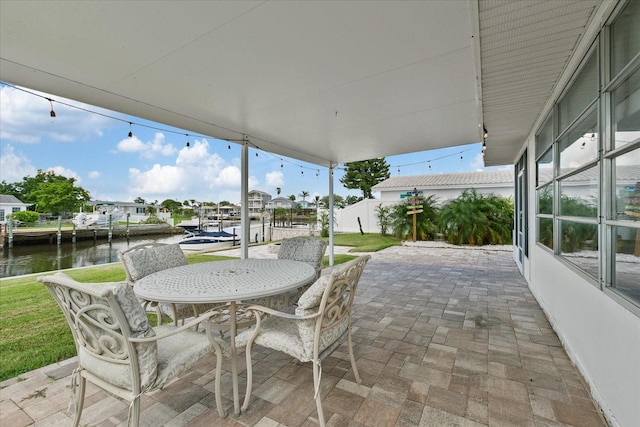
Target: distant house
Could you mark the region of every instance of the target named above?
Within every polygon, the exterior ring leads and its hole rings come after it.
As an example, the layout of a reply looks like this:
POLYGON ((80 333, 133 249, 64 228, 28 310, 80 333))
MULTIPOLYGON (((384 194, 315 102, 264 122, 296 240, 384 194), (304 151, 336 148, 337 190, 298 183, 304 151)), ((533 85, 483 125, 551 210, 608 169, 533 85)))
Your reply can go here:
POLYGON ((514 192, 514 172, 510 170, 497 170, 495 171, 487 171, 456 173, 404 176, 393 176, 372 187, 373 192, 380 192, 380 200, 400 202, 402 194, 415 189, 423 191, 423 196, 433 195, 437 198, 438 204, 443 204, 448 200, 457 198, 465 189, 474 188, 478 193, 487 195, 492 194, 513 198, 514 192))
POLYGON ((258 217, 261 215, 267 204, 272 198, 272 196, 265 192, 257 190, 253 190, 248 193, 248 213, 250 217, 258 217))
POLYGON ((296 201, 292 201, 287 197, 278 197, 268 201, 265 207, 268 211, 273 211, 279 208, 289 209, 293 209, 297 208, 298 204, 296 201))
POLYGON ((22 211, 26 211, 30 205, 22 202, 16 197, 12 195, 0 195, 0 224, 5 224, 8 216, 16 212, 22 211))

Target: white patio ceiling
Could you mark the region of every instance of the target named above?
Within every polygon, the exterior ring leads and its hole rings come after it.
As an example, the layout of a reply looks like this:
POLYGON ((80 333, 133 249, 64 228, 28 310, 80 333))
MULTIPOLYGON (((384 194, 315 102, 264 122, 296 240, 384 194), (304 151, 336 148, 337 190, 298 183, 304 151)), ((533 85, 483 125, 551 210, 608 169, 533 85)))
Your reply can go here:
POLYGON ((458 1, 175 1, 114 2, 0 1, 0 80, 221 139, 240 140, 247 134, 250 143, 264 150, 323 165, 471 143, 482 141, 482 123, 488 130, 486 165, 511 164, 571 56, 590 19, 597 15, 602 0, 554 1, 458 1))

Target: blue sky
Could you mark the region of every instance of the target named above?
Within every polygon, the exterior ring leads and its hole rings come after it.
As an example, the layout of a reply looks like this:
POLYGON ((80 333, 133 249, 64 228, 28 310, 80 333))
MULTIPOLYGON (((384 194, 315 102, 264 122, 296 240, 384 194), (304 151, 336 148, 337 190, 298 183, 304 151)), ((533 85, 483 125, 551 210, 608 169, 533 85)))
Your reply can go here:
MULTIPOLYGON (((92 199, 126 201, 141 197, 148 201, 171 199, 240 203, 240 145, 207 137, 193 136, 188 130, 178 129, 28 89, 19 90, 9 85, 0 84, 0 181, 19 182, 26 176, 34 176, 38 169, 54 171, 58 174, 76 178, 79 185, 89 191, 92 199), (53 99, 56 117, 50 117, 51 106, 46 97, 53 99), (134 137, 127 137, 130 129, 134 137)), ((257 189, 276 196, 275 188, 280 187, 284 196, 298 195, 303 191, 309 192, 311 200, 315 195, 324 196, 328 194, 328 172, 326 168, 258 150, 250 149, 249 162, 250 190, 257 189)), ((490 169, 483 167, 481 145, 477 143, 444 149, 387 157, 392 176, 471 171, 490 169)), ((343 171, 339 169, 335 172, 334 193, 342 196, 361 195, 359 190, 346 190, 339 181, 343 171)))

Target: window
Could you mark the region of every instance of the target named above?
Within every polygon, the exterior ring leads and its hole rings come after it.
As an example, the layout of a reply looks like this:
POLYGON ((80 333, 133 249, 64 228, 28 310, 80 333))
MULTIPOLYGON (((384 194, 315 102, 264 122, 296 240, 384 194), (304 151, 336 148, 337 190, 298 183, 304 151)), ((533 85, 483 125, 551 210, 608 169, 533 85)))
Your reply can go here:
POLYGON ((616 149, 640 140, 640 70, 636 70, 633 74, 612 93, 613 113, 614 141, 613 148, 616 149))
POLYGON ((585 164, 596 161, 598 155, 597 110, 594 110, 583 120, 577 124, 563 135, 558 142, 559 150, 560 176, 568 173, 585 164))
POLYGON ((568 91, 567 91, 558 105, 558 120, 560 133, 566 128, 593 102, 598 98, 598 64, 596 52, 594 51, 583 67, 579 72, 577 77, 568 91))
POLYGON ((559 215, 590 218, 596 218, 598 210, 598 189, 599 175, 596 166, 568 177, 559 181, 560 199, 559 215))
POLYGON ((611 52, 611 75, 617 75, 640 51, 640 32, 636 30, 640 24, 640 2, 635 1, 631 1, 618 17, 611 27, 611 42, 610 46, 611 52))
POLYGON ((19 212, 22 210, 18 207, 12 207, 12 213, 19 212))
POLYGON ((4 209, 0 209, 0 221, 5 221, 5 213, 4 209))

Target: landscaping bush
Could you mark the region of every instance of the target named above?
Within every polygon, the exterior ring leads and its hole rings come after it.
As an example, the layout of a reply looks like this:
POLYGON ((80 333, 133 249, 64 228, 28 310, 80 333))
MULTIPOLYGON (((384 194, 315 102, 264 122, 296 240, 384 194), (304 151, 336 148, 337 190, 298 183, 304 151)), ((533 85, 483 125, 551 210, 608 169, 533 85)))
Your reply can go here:
MULTIPOLYGON (((432 194, 424 199, 421 208, 424 212, 417 214, 416 220, 416 240, 433 240, 438 232, 436 221, 438 215, 437 200, 432 194)), ((391 219, 391 224, 394 236, 403 239, 410 239, 413 235, 413 215, 407 215, 407 205, 405 202, 392 206, 390 215, 391 219)))
POLYGON ((27 224, 32 224, 39 220, 40 216, 37 212, 31 211, 21 211, 17 212, 12 213, 12 219, 27 224))
POLYGON ((494 195, 486 196, 478 193, 475 189, 467 189, 457 198, 446 203, 441 209, 438 215, 437 223, 440 231, 444 236, 447 242, 458 245, 465 244, 474 245, 497 244, 508 244, 512 242, 513 217, 514 208, 512 199, 494 195))

